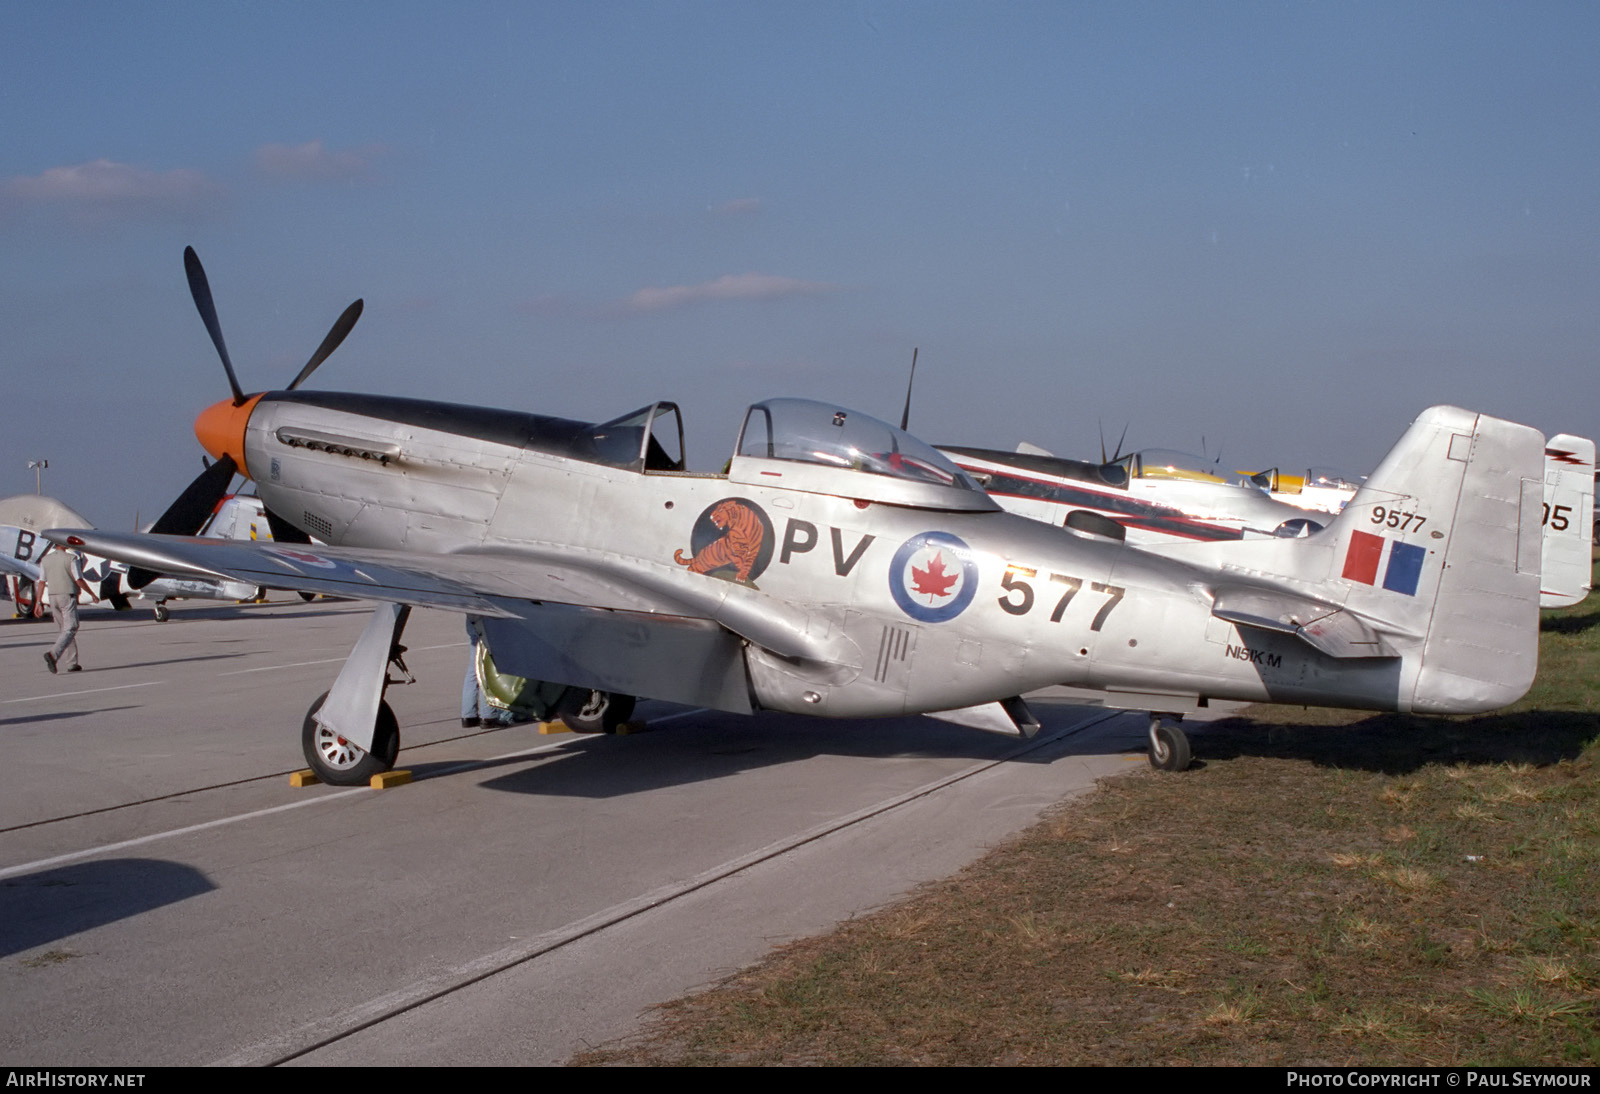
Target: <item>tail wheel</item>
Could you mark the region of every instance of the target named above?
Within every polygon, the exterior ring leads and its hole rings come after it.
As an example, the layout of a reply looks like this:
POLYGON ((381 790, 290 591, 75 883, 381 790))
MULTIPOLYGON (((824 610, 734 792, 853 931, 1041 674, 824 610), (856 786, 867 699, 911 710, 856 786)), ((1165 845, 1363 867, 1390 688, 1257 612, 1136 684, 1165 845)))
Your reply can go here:
POLYGON ((560 720, 574 733, 614 733, 632 714, 636 701, 634 697, 610 692, 574 688, 569 690, 558 706, 560 720))
POLYGON ((1192 761, 1192 751, 1186 734, 1177 727, 1152 715, 1149 734, 1149 762, 1155 769, 1169 771, 1182 771, 1187 769, 1192 761))
POLYGON ((320 781, 330 785, 365 785, 374 775, 391 770, 399 752, 399 734, 397 720, 389 704, 380 700, 374 728, 373 750, 368 752, 318 722, 315 716, 329 696, 325 691, 309 708, 302 726, 302 750, 307 763, 320 781))

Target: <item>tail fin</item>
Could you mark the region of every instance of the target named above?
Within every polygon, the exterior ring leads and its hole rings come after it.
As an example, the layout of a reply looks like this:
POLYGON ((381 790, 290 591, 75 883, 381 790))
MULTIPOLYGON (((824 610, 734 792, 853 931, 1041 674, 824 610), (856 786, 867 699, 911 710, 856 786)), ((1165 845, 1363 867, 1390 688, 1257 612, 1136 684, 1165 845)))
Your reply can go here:
POLYGON ((1561 433, 1550 438, 1545 447, 1541 608, 1564 607, 1579 603, 1588 595, 1592 585, 1592 551, 1594 539, 1595 441, 1561 433))
MULTIPOLYGON (((1371 656, 1373 651, 1403 659, 1398 709, 1465 713, 1496 709, 1520 698, 1531 685, 1537 662, 1544 437, 1532 428, 1453 407, 1433 407, 1420 415, 1340 514, 1324 530, 1305 539, 1204 546, 1208 561, 1254 586, 1236 597, 1255 617, 1274 617, 1324 652, 1337 657, 1371 656), (1261 589, 1263 581, 1285 591, 1280 605, 1261 589)), ((1170 551, 1176 557, 1198 558, 1200 551, 1170 551)), ((1233 590, 1219 590, 1217 610, 1233 590)))
POLYGON ((1335 523, 1347 537, 1340 578, 1357 583, 1345 605, 1381 618, 1392 612, 1427 624, 1411 707, 1417 711, 1466 712, 1497 709, 1520 698, 1531 685, 1537 666, 1542 490, 1543 437, 1536 429, 1444 406, 1424 412, 1335 523), (1367 586, 1350 572, 1364 565, 1360 535, 1371 537, 1373 528, 1389 550, 1403 552, 1400 564, 1389 562, 1382 585, 1367 586), (1410 612, 1397 611, 1379 595, 1415 580, 1410 612), (1408 510, 1424 517, 1432 507, 1434 523, 1402 529, 1408 510), (1398 526, 1392 523, 1397 504, 1402 514, 1398 526))

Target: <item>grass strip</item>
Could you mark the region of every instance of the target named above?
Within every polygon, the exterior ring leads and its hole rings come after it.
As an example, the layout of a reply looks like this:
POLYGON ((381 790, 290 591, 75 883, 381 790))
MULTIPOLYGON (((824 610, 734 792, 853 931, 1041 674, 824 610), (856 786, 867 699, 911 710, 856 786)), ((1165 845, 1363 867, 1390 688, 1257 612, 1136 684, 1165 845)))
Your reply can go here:
POLYGON ((1489 717, 1424 717, 1262 706, 1196 734, 1197 769, 1177 776, 1143 772, 1108 780, 956 876, 822 937, 797 941, 713 988, 663 1006, 641 1037, 577 1057, 582 1064, 971 1064, 1432 1065, 1600 1064, 1600 597, 1544 616, 1538 681, 1522 703, 1489 717))

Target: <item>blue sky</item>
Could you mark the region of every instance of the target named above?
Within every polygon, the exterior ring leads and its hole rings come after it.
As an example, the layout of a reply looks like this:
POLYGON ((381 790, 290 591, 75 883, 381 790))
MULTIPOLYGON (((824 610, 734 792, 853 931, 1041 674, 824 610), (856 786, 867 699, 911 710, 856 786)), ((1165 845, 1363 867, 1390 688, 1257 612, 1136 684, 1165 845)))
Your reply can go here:
POLYGON ((1010 447, 1023 438, 1066 455, 1096 455, 1100 425, 1136 446, 1221 449, 1229 466, 1334 464, 1365 472, 1425 405, 1447 401, 1556 431, 1596 434, 1593 373, 1600 341, 1600 8, 1582 3, 780 3, 150 4, 0 3, 0 365, 7 380, 0 430, 0 496, 34 489, 28 459, 49 458, 45 489, 107 528, 152 518, 200 468, 191 419, 228 388, 184 283, 181 250, 192 243, 206 264, 233 358, 247 391, 286 384, 348 302, 365 297, 365 317, 310 384, 510 407, 598 421, 662 397, 684 405, 691 464, 716 467, 729 452, 743 406, 768 395, 815 395, 894 420, 913 346, 921 347, 913 430, 931 441, 1010 447))

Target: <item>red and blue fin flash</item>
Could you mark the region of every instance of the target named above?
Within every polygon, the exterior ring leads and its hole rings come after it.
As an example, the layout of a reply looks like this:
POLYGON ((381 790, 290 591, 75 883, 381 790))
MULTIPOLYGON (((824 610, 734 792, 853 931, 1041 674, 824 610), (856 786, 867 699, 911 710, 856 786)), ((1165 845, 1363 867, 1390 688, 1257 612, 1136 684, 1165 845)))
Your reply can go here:
POLYGON ((1424 547, 1390 540, 1358 530, 1352 533, 1342 573, 1344 578, 1370 585, 1377 584, 1377 577, 1386 547, 1388 551, 1387 565, 1383 569, 1382 588, 1410 596, 1416 595, 1422 568, 1427 552, 1424 547))

